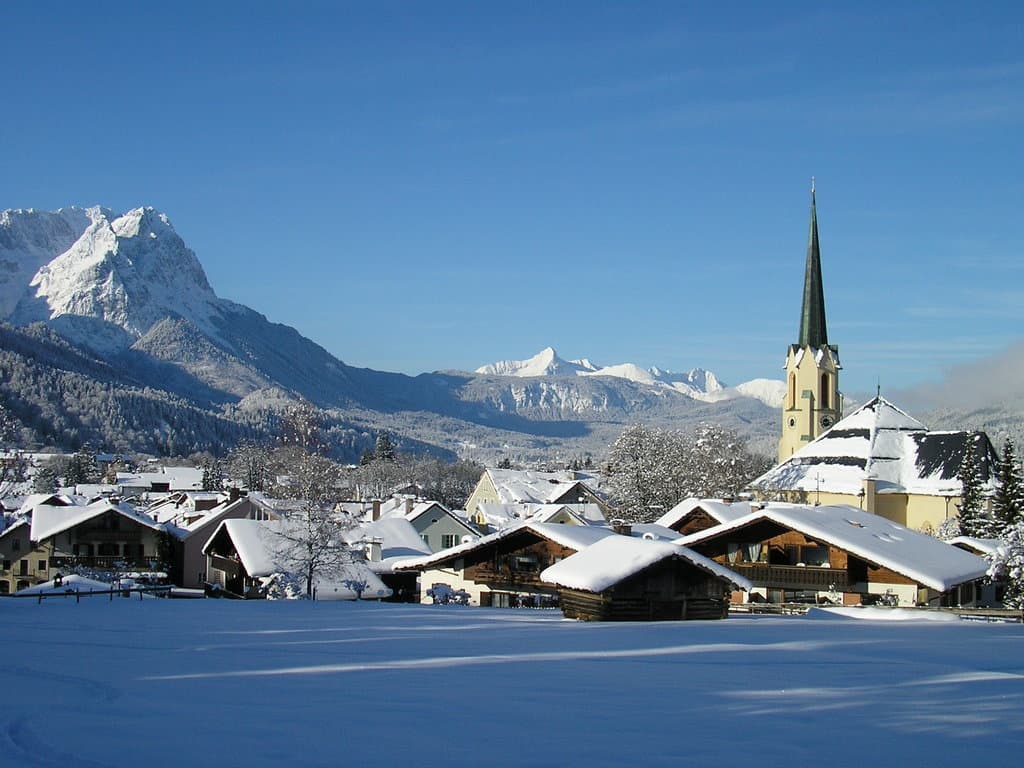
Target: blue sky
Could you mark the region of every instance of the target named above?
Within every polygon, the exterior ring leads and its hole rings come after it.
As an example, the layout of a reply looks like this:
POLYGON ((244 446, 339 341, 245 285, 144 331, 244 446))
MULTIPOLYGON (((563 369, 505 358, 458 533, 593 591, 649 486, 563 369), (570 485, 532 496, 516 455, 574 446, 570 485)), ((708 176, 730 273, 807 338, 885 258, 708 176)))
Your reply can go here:
POLYGON ((683 369, 706 366, 728 382, 780 376, 785 346, 796 339, 812 174, 816 179, 830 341, 840 345, 846 391, 905 386, 937 379, 948 367, 998 352, 1021 337, 1023 306, 1024 11, 1018 3, 653 3, 177 3, 170 8, 103 2, 90 4, 10 3, 3 10, 0 209, 101 204, 121 211, 147 204, 164 211, 201 260, 217 293, 295 327, 349 364, 412 373, 524 358, 551 344, 564 356, 683 369))

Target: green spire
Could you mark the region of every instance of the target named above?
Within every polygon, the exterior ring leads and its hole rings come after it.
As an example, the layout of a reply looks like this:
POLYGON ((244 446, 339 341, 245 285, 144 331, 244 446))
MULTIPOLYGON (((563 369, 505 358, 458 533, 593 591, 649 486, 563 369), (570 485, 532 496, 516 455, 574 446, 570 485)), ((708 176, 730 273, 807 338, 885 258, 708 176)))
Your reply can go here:
POLYGON ((814 182, 812 178, 811 195, 811 211, 804 285, 799 337, 799 347, 823 348, 828 345, 820 257, 816 212, 814 182))

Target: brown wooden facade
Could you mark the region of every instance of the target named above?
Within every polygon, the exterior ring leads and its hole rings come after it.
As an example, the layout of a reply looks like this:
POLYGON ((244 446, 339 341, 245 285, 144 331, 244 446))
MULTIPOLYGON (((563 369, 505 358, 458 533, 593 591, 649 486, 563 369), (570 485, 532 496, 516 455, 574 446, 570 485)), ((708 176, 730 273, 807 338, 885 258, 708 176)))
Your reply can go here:
MULTIPOLYGON (((548 596, 548 600, 537 601, 533 604, 553 604, 558 594, 554 586, 541 581, 539 576, 542 571, 551 565, 574 554, 576 550, 558 544, 542 537, 530 530, 524 530, 494 541, 491 545, 467 554, 463 557, 464 578, 487 587, 491 594, 481 595, 488 605, 502 605, 495 597, 495 593, 510 595, 548 596)), ((519 604, 514 599, 509 605, 519 604)))
POLYGON ((691 548, 750 580, 754 587, 767 590, 769 602, 785 602, 795 599, 808 599, 815 594, 826 592, 841 595, 844 603, 858 604, 869 595, 868 584, 917 585, 913 579, 860 558, 837 546, 813 539, 798 531, 788 529, 770 520, 762 520, 704 541, 691 544, 691 548))
POLYGON ((727 616, 731 583, 707 572, 678 557, 669 557, 599 593, 565 589, 559 590, 561 608, 565 617, 589 621, 641 621, 664 620, 721 619, 727 616))

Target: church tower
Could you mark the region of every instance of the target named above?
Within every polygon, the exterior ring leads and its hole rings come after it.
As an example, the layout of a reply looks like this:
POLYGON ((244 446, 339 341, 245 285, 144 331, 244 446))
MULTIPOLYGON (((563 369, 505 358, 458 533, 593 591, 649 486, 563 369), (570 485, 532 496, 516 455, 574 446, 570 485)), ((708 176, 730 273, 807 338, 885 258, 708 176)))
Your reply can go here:
POLYGON ((838 354, 838 346, 828 343, 820 257, 814 185, 812 179, 810 222, 798 343, 790 345, 785 365, 787 386, 782 413, 782 435, 779 445, 779 462, 783 461, 829 428, 842 417, 841 397, 838 386, 838 373, 841 367, 838 354))

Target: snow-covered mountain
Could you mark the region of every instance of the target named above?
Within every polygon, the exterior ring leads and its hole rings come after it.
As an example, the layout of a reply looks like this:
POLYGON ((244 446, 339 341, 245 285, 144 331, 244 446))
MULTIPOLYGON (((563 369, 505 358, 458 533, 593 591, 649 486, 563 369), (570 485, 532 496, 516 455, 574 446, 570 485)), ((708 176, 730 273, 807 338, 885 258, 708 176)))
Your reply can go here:
MULTIPOLYGON (((765 437, 778 420, 758 395, 740 388, 727 389, 707 370, 674 373, 630 365, 602 367, 585 360, 565 361, 549 348, 530 360, 487 365, 477 373, 435 372, 414 377, 350 367, 290 327, 271 322, 258 312, 215 295, 199 261, 161 211, 142 207, 120 214, 100 206, 56 211, 12 210, 0 213, 0 295, 1 362, 26 376, 0 379, 0 404, 12 410, 37 440, 111 442, 126 417, 132 420, 133 435, 161 434, 160 445, 199 450, 212 448, 216 439, 253 429, 252 407, 300 396, 336 415, 338 427, 371 439, 374 429, 385 428, 416 443, 484 458, 492 456, 600 455, 624 424, 640 421, 680 428, 710 420, 765 437), (87 390, 99 405, 78 403, 75 393, 87 390), (16 391, 20 380, 31 390, 16 391), (40 421, 39 413, 55 414, 40 421)), ((358 449, 358 435, 346 444, 358 449)))
POLYGON ((743 397, 754 398, 772 407, 781 407, 785 387, 784 382, 759 379, 728 388, 710 371, 697 367, 686 372, 674 372, 656 367, 644 368, 632 363, 604 366, 595 365, 589 359, 565 360, 558 356, 554 348, 549 346, 531 358, 521 361, 502 361, 479 367, 475 372, 484 376, 545 377, 570 375, 619 378, 648 386, 665 388, 703 402, 718 402, 743 397))

